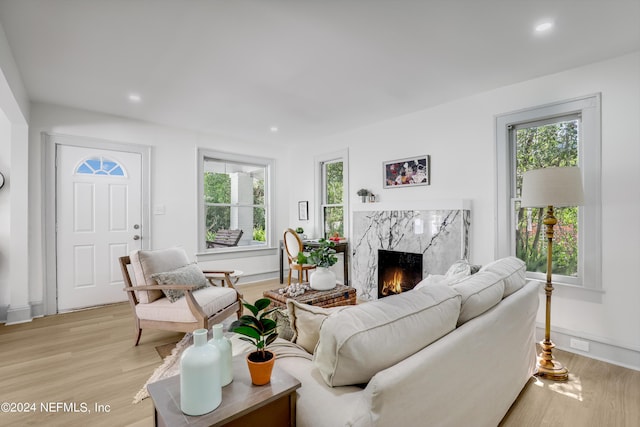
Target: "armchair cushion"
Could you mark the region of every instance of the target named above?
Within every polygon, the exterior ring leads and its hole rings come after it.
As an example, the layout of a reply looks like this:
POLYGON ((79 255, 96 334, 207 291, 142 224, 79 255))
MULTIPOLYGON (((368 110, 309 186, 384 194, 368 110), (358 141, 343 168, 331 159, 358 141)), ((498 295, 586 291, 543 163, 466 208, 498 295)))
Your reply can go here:
MULTIPOLYGON (((171 271, 152 274, 151 277, 156 280, 157 284, 162 285, 191 285, 195 286, 194 291, 206 287, 208 284, 207 279, 201 269, 194 263, 181 267, 180 267, 171 271)), ((184 291, 176 289, 162 289, 163 292, 168 299, 173 302, 184 296, 184 291)))
MULTIPOLYGON (((186 298, 181 298, 172 303, 168 298, 161 298, 150 303, 136 305, 136 314, 140 319, 161 321, 182 322, 193 322, 197 321, 190 310, 186 298)), ((236 291, 232 288, 212 286, 206 286, 206 287, 192 292, 194 297, 207 316, 210 316, 235 302, 237 298, 236 291)))
MULTIPOLYGON (((139 286, 149 285, 148 286, 159 284, 151 276, 156 273, 170 271, 180 267, 187 266, 190 262, 183 248, 171 248, 169 249, 149 251, 143 250, 137 250, 130 253, 130 260, 135 279, 135 284, 139 286)), ((143 304, 149 303, 165 296, 161 290, 154 291, 137 291, 136 296, 139 302, 143 304)))

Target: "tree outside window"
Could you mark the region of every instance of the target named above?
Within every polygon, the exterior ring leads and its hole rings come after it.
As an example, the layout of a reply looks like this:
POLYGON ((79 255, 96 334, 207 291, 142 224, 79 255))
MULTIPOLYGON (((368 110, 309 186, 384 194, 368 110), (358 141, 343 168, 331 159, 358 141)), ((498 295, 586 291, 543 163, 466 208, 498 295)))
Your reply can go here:
POLYGON ((204 233, 206 242, 214 240, 219 229, 241 229, 243 234, 238 246, 264 244, 267 240, 265 189, 266 165, 235 162, 222 159, 204 157, 203 164, 204 233))
POLYGON ((344 175, 343 161, 324 162, 322 166, 323 182, 323 197, 322 206, 324 230, 324 236, 329 237, 337 233, 341 236, 344 236, 344 175))
MULTIPOLYGON (((547 243, 543 221, 544 217, 544 208, 520 208, 519 198, 521 194, 522 176, 525 171, 549 167, 561 167, 578 166, 578 149, 580 121, 577 117, 568 119, 558 119, 552 123, 538 124, 524 124, 516 126, 512 129, 512 138, 515 137, 515 180, 513 204, 515 211, 515 242, 516 256, 526 262, 528 271, 546 273, 547 243)), ((577 277, 579 271, 578 236, 578 207, 553 208, 559 223, 554 227, 554 240, 552 258, 552 270, 554 274, 577 277)))

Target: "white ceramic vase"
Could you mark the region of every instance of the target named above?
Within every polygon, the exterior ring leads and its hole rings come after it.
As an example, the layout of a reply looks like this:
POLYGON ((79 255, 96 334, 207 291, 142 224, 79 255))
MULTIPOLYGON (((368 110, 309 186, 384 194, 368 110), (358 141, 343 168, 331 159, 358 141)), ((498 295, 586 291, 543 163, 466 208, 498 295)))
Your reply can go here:
POLYGON ((310 276, 310 287, 315 290, 329 290, 335 288, 336 284, 336 277, 334 272, 327 267, 316 267, 316 269, 310 276))
POLYGON ((215 345, 220 352, 221 360, 220 366, 221 368, 221 384, 223 387, 232 382, 233 378, 232 355, 232 345, 229 339, 223 336, 223 324, 214 324, 212 328, 213 333, 213 337, 209 342, 210 345, 215 345))
POLYGON ((180 362, 180 407, 183 413, 193 416, 203 415, 214 410, 220 405, 222 397, 221 390, 221 372, 220 367, 221 359, 219 350, 214 346, 207 344, 207 329, 198 329, 193 332, 194 344, 183 352, 180 362))

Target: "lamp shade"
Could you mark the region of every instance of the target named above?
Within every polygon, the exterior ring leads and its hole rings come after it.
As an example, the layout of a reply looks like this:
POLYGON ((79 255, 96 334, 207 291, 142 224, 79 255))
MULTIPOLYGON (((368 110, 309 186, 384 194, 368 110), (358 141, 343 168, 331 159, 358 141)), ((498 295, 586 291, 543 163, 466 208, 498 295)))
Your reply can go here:
POLYGON ((581 175, 579 167, 552 167, 528 171, 523 174, 522 190, 521 195, 521 207, 570 206, 577 206, 583 204, 583 192, 581 175))

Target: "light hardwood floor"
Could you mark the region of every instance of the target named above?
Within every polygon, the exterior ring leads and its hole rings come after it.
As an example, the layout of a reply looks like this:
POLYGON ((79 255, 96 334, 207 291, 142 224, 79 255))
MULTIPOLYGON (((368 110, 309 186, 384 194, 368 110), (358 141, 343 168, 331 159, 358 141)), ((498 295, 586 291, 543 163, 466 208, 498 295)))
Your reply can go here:
MULTIPOLYGON (((144 330, 140 346, 134 347, 131 315, 129 305, 124 303, 94 309, 36 319, 29 323, 0 327, 0 402, 12 402, 16 404, 36 404, 36 412, 0 413, 0 426, 44 425, 51 426, 152 426, 153 405, 149 398, 136 405, 131 404, 134 395, 161 361, 154 347, 178 341, 183 334, 162 331, 144 330), (72 408, 56 407, 58 403, 75 403, 75 413, 72 408), (45 412, 40 404, 49 405, 50 412, 45 412), (102 405, 103 412, 96 411, 96 405, 102 405)), ((558 351, 557 356, 572 370, 569 383, 555 383, 538 380, 530 381, 500 426, 640 426, 640 372, 619 367, 568 353, 558 351)), ((278 287, 277 281, 266 281, 240 288, 246 300, 252 302, 262 295, 262 291, 278 287)), ((486 404, 492 404, 489 396, 486 404)))

